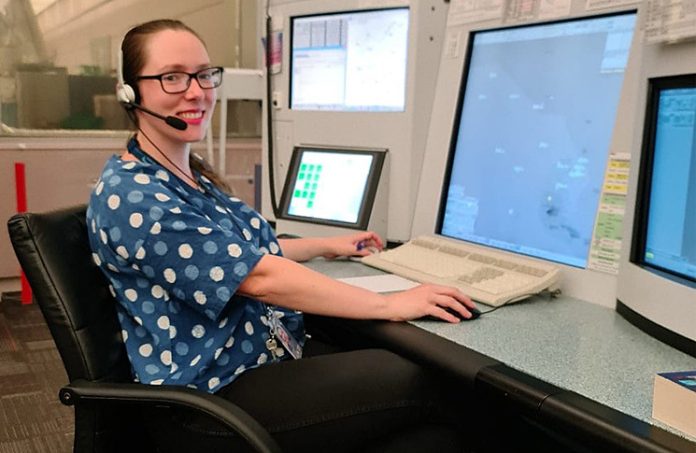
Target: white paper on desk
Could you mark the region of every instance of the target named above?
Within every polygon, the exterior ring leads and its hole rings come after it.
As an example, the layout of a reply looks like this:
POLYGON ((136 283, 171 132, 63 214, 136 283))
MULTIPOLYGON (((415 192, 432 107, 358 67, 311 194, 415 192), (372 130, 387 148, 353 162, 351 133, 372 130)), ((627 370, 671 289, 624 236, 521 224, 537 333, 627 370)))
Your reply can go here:
POLYGON ((339 280, 345 283, 380 293, 404 291, 419 285, 420 284, 393 274, 386 274, 384 275, 379 275, 359 277, 341 278, 339 280))

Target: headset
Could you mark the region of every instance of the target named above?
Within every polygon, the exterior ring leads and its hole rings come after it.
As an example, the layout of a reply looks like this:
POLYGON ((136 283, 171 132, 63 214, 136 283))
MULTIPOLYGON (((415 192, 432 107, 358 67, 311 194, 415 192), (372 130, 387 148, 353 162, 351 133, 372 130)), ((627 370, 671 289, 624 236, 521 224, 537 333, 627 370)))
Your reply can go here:
POLYGON ((117 66, 117 77, 116 94, 117 100, 127 108, 131 107, 137 103, 138 97, 134 88, 125 82, 123 74, 123 52, 121 48, 119 48, 117 66))
POLYGON ((139 95, 135 88, 125 82, 123 74, 123 53, 121 44, 118 54, 116 96, 118 101, 127 111, 131 111, 137 109, 164 121, 167 124, 175 129, 182 131, 187 129, 188 124, 179 118, 172 116, 166 116, 159 114, 144 107, 139 104, 139 95))

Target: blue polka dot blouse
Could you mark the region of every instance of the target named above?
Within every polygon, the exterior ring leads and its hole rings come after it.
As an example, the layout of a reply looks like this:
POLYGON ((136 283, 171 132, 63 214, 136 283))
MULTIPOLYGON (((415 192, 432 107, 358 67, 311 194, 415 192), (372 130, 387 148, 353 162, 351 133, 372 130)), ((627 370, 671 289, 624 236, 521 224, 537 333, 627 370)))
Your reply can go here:
MULTIPOLYGON (((87 216, 88 231, 94 260, 109 280, 112 293, 119 302, 117 309, 123 337, 136 380, 144 383, 184 385, 213 393, 245 371, 276 359, 266 347, 265 342, 269 337, 268 307, 260 301, 235 294, 240 284, 264 254, 282 254, 272 229, 260 215, 237 198, 228 197, 203 176, 197 176, 201 190, 187 185, 139 149, 136 139, 132 137, 127 147, 140 161, 124 161, 115 155, 108 161, 91 195, 87 216)), ((273 309, 301 345, 305 342, 302 314, 274 307, 273 309)), ((290 354, 279 349, 276 356, 289 359, 290 354)))

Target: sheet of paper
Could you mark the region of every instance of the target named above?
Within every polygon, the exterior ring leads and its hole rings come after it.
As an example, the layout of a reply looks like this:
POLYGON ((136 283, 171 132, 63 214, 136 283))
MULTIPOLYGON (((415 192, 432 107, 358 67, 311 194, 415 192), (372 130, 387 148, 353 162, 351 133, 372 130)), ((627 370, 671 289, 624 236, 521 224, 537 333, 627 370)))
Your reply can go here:
POLYGON ((359 277, 341 278, 339 280, 345 283, 380 293, 403 291, 419 285, 419 283, 412 281, 396 275, 388 274, 379 275, 359 277))
POLYGON ((595 223, 594 234, 589 256, 588 268, 612 274, 618 273, 622 245, 623 223, 630 165, 630 155, 626 153, 616 153, 611 155, 605 175, 603 190, 595 223))
POLYGON ((648 0, 646 8, 645 35, 645 39, 647 43, 675 42, 696 37, 696 1, 692 0, 648 0))
POLYGON ((391 7, 408 6, 409 3, 408 0, 360 0, 358 3, 358 9, 384 8, 391 7))
POLYGON ((641 2, 638 0, 586 0, 586 8, 588 11, 607 8, 611 8, 633 4, 641 2))
POLYGON ((571 11, 571 0, 539 0, 538 14, 537 19, 549 19, 563 17, 570 15, 571 11))
POLYGON ((503 16, 504 0, 451 0, 449 9, 447 26, 450 27, 463 24, 501 18, 503 16))
POLYGON ((509 0, 506 12, 505 22, 519 22, 562 17, 568 16, 571 11, 571 0, 509 0))

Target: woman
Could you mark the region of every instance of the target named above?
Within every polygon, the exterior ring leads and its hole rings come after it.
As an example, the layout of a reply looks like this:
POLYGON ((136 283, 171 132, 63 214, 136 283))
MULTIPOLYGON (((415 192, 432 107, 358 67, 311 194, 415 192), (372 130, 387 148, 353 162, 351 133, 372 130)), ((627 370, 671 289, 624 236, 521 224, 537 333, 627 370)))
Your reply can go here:
MULTIPOLYGON (((387 351, 352 351, 292 361, 312 354, 312 339, 306 347, 302 312, 343 318, 405 320, 431 315, 452 322, 459 322, 445 307, 469 317, 472 300, 453 288, 425 285, 406 292, 384 296, 338 282, 296 263, 319 256, 330 257, 369 254, 369 246, 382 248, 381 239, 371 231, 333 238, 277 240, 268 223, 257 213, 237 199, 226 195, 218 178, 190 150, 190 143, 202 140, 213 111, 216 87, 221 83, 221 68, 212 67, 205 45, 196 33, 178 21, 160 20, 139 25, 127 33, 122 44, 122 77, 118 91, 138 129, 122 155, 112 157, 107 163, 91 197, 87 217, 94 259, 108 278, 117 301, 123 337, 136 380, 144 383, 184 385, 228 397, 257 417, 290 450, 325 448, 327 442, 356 447, 376 440, 374 421, 389 412, 402 430, 431 398, 411 395, 423 391, 423 371, 387 351), (353 390, 354 386, 345 381, 345 367, 372 387, 352 399, 363 401, 359 409, 349 401, 339 404, 327 394, 353 390), (257 403, 262 382, 278 383, 276 376, 285 376, 283 390, 290 397, 278 406, 257 403), (344 423, 339 431, 330 426, 348 413, 359 423, 352 428, 344 423), (321 403, 312 414, 303 413, 303 404, 311 396, 321 403), (315 383, 297 377, 320 376, 325 393, 316 393, 315 383), (171 126, 157 115, 176 118, 187 127, 171 126), (402 375, 415 377, 401 386, 402 375), (314 444, 303 443, 311 436, 314 444)), ((222 439, 221 447, 229 445, 229 439, 222 439)), ((179 447, 186 438, 172 442, 179 447)))

